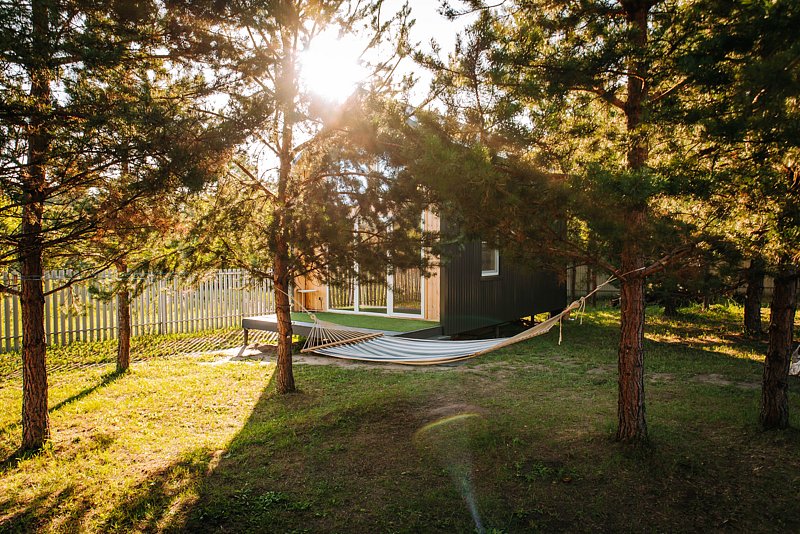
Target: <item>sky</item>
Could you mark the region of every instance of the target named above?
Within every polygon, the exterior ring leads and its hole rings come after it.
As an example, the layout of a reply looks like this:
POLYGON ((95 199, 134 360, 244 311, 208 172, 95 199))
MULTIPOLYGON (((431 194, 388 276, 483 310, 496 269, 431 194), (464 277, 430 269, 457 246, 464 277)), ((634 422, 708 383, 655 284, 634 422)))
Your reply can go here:
MULTIPOLYGON (((358 64, 358 59, 367 44, 369 33, 340 35, 335 27, 313 39, 310 49, 303 52, 300 58, 303 79, 307 87, 318 94, 334 102, 343 102, 368 75, 369 70, 358 64)), ((412 46, 424 52, 432 52, 431 40, 435 40, 440 49, 440 54, 443 59, 454 51, 457 35, 475 16, 464 16, 451 21, 440 14, 440 4, 438 0, 408 0, 413 24, 410 28, 410 39, 412 46)), ((421 102, 425 97, 433 74, 419 67, 410 57, 402 61, 396 74, 403 75, 412 74, 419 80, 412 94, 413 101, 421 102)), ((403 0, 387 0, 381 11, 382 18, 387 19, 398 11, 403 5, 403 0)), ((383 46, 367 53, 373 61, 380 61, 389 50, 383 46)))
MULTIPOLYGON (((358 58, 367 43, 364 35, 353 34, 340 37, 337 30, 332 29, 313 39, 310 49, 303 52, 300 57, 302 83, 310 90, 334 104, 343 102, 367 76, 368 69, 358 66, 358 58)), ((441 0, 408 0, 414 22, 409 35, 411 44, 423 52, 430 52, 432 38, 438 45, 443 59, 454 51, 457 35, 476 16, 464 16, 451 21, 439 13, 441 0)), ((417 82, 410 96, 413 105, 422 104, 428 95, 432 73, 421 67, 410 58, 404 58, 395 75, 413 74, 417 82)), ((273 171, 278 161, 268 152, 255 147, 260 170, 273 171)), ((404 0, 386 0, 382 8, 386 17, 398 11, 404 5, 404 0)))
MULTIPOLYGON (((412 43, 418 43, 423 51, 431 51, 430 43, 431 39, 435 40, 441 50, 442 57, 446 57, 454 51, 457 34, 464 29, 469 22, 475 20, 475 16, 463 16, 451 21, 439 13, 441 0, 408 0, 411 11, 411 17, 415 22, 410 31, 410 38, 412 43)), ((414 72, 420 80, 416 92, 421 100, 427 93, 427 89, 432 75, 415 65, 410 60, 406 60, 404 67, 414 72)), ((389 0, 386 4, 389 9, 397 10, 402 5, 404 0, 389 0)))
MULTIPOLYGON (((438 0, 409 0, 412 16, 417 21, 411 30, 412 41, 419 41, 425 46, 433 37, 441 47, 444 53, 449 53, 454 49, 456 34, 464 27, 465 23, 471 17, 460 17, 452 22, 439 13, 440 8, 438 0)), ((390 0, 389 7, 403 5, 401 0, 390 0)))

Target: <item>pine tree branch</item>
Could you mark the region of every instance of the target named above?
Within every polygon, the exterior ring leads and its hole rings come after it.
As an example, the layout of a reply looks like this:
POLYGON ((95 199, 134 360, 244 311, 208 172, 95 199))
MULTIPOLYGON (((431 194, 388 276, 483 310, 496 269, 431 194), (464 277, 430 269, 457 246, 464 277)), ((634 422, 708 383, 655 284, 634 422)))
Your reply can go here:
POLYGON ((0 283, 0 293, 3 293, 12 295, 17 296, 21 296, 21 291, 0 283))
POLYGON ((691 253, 695 249, 695 244, 689 244, 680 247, 669 253, 663 256, 660 259, 643 269, 640 276, 645 277, 655 274, 664 270, 666 267, 691 253))
POLYGON ((84 271, 79 271, 78 275, 74 275, 69 278, 67 282, 59 286, 48 291, 44 292, 44 296, 48 296, 68 288, 76 284, 93 278, 113 265, 126 254, 122 253, 107 261, 100 266, 84 271))
POLYGON ((501 0, 495 4, 487 5, 482 2, 475 6, 467 9, 457 10, 447 5, 447 9, 444 16, 449 19, 470 15, 477 12, 486 11, 503 6, 506 3, 505 0, 501 0))
POLYGON ((222 242, 223 246, 231 255, 226 259, 238 267, 259 278, 264 279, 271 279, 273 275, 271 271, 265 271, 255 268, 250 264, 241 260, 238 255, 225 238, 221 236, 220 241, 222 242))
POLYGON ((275 194, 266 187, 252 172, 239 162, 234 160, 234 165, 242 171, 251 181, 255 185, 272 199, 272 200, 277 202, 277 198, 275 194))
POLYGON ((659 94, 651 98, 651 103, 655 103, 666 97, 679 90, 685 86, 690 82, 689 78, 685 78, 673 86, 659 94))
POLYGON ((588 87, 576 86, 571 88, 572 90, 588 92, 598 95, 602 100, 623 111, 626 109, 626 102, 618 97, 612 92, 601 87, 588 87))

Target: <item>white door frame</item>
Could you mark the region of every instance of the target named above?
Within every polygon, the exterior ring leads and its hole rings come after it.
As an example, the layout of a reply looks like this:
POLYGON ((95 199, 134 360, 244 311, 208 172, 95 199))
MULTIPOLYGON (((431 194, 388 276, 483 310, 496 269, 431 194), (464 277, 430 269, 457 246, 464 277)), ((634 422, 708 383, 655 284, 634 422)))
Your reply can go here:
MULTIPOLYGON (((376 316, 407 318, 424 318, 425 310, 425 278, 420 276, 420 314, 398 313, 394 313, 394 276, 391 274, 387 274, 387 313, 370 312, 360 311, 360 304, 359 300, 360 286, 359 282, 357 278, 353 281, 353 311, 336 309, 330 306, 330 285, 326 285, 326 300, 328 304, 328 311, 336 313, 353 314, 376 316)), ((358 273, 358 266, 356 266, 356 273, 358 273)))

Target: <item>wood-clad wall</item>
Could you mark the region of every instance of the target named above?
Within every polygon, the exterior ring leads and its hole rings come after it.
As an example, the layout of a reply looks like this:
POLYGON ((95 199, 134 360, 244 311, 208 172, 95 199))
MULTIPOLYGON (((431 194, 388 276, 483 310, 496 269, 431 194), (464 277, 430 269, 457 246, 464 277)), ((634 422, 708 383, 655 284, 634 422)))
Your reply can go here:
MULTIPOLYGON (((424 319, 432 321, 440 321, 441 317, 441 274, 439 264, 429 270, 429 276, 425 278, 424 309, 424 319)), ((439 232, 440 228, 440 220, 438 216, 430 211, 426 211, 423 215, 423 225, 425 231, 439 232)))
MULTIPOLYGON (((440 321, 444 335, 452 335, 499 324, 543 312, 560 311, 566 306, 566 288, 558 273, 531 269, 525 266, 514 264, 501 254, 499 258, 499 274, 483 277, 481 270, 481 241, 471 241, 452 248, 440 273, 441 283, 441 316, 440 321)), ((441 224, 447 227, 448 223, 446 219, 441 224)))
POLYGON ((302 311, 300 304, 310 311, 327 311, 328 307, 327 298, 327 286, 319 282, 310 276, 299 277, 295 279, 293 288, 295 303, 292 311, 302 311), (310 290, 315 288, 315 292, 305 292, 305 290, 310 290))

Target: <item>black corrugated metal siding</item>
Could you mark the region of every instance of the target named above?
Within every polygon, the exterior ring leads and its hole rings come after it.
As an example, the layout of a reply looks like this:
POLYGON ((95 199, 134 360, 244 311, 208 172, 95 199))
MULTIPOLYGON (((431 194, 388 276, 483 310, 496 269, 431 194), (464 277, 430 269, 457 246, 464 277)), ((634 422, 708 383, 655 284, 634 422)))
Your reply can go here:
POLYGON ((511 264, 500 255, 499 276, 481 278, 481 242, 473 242, 465 245, 462 252, 450 256, 441 269, 441 323, 444 335, 451 335, 514 320, 535 314, 563 309, 566 305, 566 287, 564 283, 560 283, 556 274, 544 271, 535 271, 511 264))

